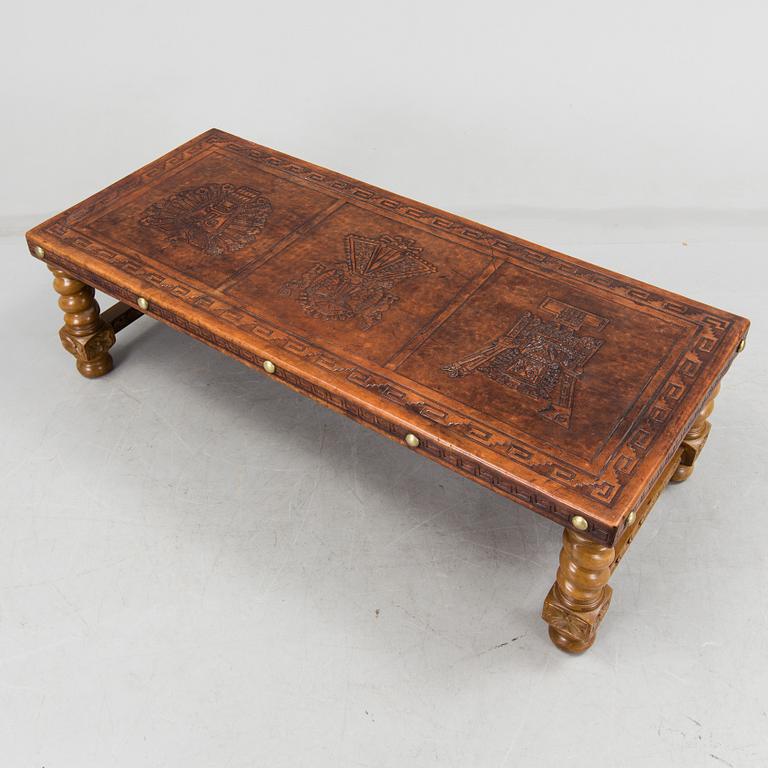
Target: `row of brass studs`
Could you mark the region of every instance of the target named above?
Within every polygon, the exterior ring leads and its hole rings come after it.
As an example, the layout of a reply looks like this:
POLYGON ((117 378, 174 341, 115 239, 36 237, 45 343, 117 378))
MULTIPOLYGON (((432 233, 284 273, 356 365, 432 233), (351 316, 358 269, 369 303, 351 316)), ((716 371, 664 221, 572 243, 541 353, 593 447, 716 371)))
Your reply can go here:
MULTIPOLYGON (((582 515, 575 515, 571 517, 570 522, 575 529, 581 531, 586 531, 589 526, 588 521, 582 515)), ((627 526, 633 525, 636 519, 636 511, 634 510, 628 514, 626 521, 627 526)))
MULTIPOLYGON (((571 517, 570 522, 575 529, 581 531, 586 531, 589 526, 588 522, 582 515, 575 515, 571 517)), ((418 437, 412 433, 407 433, 404 439, 407 446, 414 449, 419 447, 420 441, 418 437)), ((276 370, 275 364, 269 360, 264 360, 263 368, 267 374, 274 374, 276 370)), ((149 301, 143 297, 138 297, 137 302, 138 308, 145 312, 149 309, 149 301)), ((45 250, 39 245, 33 247, 33 252, 36 257, 43 260, 45 256, 45 250)), ((632 510, 627 517, 627 526, 633 525, 636 519, 636 511, 632 510)), ((739 343, 737 349, 737 353, 741 353, 745 349, 746 339, 742 338, 739 343)))
MULTIPOLYGON (((418 437, 412 433, 409 433, 405 435, 404 441, 408 447, 413 448, 419 447, 420 441, 418 437)), ((266 373, 270 374, 274 374, 276 370, 275 364, 269 360, 264 360, 262 366, 266 373)))

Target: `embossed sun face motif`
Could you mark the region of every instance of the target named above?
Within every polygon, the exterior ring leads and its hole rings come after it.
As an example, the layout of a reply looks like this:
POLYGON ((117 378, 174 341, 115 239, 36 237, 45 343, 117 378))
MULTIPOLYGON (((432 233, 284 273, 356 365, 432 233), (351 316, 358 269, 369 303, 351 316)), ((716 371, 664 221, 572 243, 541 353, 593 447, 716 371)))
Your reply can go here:
POLYGON ((385 311, 400 299, 392 290, 395 284, 407 279, 435 272, 437 268, 420 256, 422 250, 413 240, 385 234, 372 238, 352 233, 345 238, 346 260, 328 264, 321 262, 316 263, 297 280, 285 283, 279 293, 297 297, 307 315, 326 320, 344 321, 357 317, 359 329, 366 330, 381 321, 385 311))
POLYGON ((182 241, 192 245, 213 257, 217 257, 240 250, 255 241, 263 229, 272 210, 272 206, 268 198, 258 191, 246 186, 235 187, 231 184, 210 183, 199 187, 186 189, 146 208, 139 221, 142 225, 164 231, 171 243, 182 241))

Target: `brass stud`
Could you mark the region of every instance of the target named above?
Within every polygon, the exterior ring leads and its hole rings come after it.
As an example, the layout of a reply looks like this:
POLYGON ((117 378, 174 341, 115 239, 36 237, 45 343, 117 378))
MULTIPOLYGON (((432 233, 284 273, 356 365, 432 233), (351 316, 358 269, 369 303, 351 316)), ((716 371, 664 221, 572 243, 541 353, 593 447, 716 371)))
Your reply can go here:
POLYGON ((742 338, 739 343, 737 349, 737 353, 741 353, 744 349, 746 345, 746 338, 742 338))
POLYGON ((269 374, 273 374, 276 370, 276 366, 272 361, 268 360, 264 360, 263 365, 264 370, 269 374))
POLYGON ((629 513, 629 514, 626 521, 628 526, 633 525, 636 519, 636 511, 634 510, 629 513))
POLYGON ((146 298, 142 297, 138 297, 137 302, 138 307, 143 311, 147 311, 149 308, 149 302, 146 298))
POLYGON ((405 437, 405 442, 408 446, 412 448, 416 448, 420 446, 420 441, 418 437, 412 433, 408 433, 405 437))
POLYGON ((588 527, 588 522, 583 516, 579 515, 574 515, 571 519, 571 523, 573 527, 580 531, 585 531, 588 527))
POLYGON ((45 251, 42 247, 38 245, 39 246, 34 246, 33 250, 34 256, 38 258, 39 259, 44 259, 45 255, 45 251))

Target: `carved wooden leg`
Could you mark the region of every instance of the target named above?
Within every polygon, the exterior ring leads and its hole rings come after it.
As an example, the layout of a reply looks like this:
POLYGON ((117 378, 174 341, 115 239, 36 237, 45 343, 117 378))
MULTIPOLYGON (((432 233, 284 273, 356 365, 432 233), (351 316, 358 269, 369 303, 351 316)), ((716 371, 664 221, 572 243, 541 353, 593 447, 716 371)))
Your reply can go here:
POLYGON ((113 366, 113 361, 108 351, 116 341, 113 329, 101 319, 99 306, 94 297, 94 289, 54 266, 48 266, 54 276, 53 287, 60 295, 58 303, 64 314, 65 325, 60 329, 59 335, 64 348, 76 358, 78 371, 87 378, 96 378, 109 372, 113 366))
POLYGON ((597 629, 609 607, 612 591, 608 584, 615 555, 614 549, 594 542, 582 535, 566 528, 563 534, 563 544, 555 583, 545 599, 542 617, 549 625, 549 634, 556 647, 571 653, 582 653, 594 643, 597 629))
POLYGON ((711 427, 708 418, 714 409, 714 400, 719 391, 719 383, 712 395, 699 413, 691 428, 682 443, 683 452, 680 464, 672 477, 670 482, 682 482, 690 477, 693 471, 694 464, 708 438, 711 427))

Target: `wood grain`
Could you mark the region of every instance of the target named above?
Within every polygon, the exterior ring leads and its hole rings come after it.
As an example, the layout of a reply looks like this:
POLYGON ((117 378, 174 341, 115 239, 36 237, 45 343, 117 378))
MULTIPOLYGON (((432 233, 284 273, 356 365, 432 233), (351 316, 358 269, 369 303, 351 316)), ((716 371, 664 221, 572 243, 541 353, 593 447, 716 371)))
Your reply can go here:
POLYGON ((563 533, 563 540, 556 580, 545 601, 542 616, 549 625, 549 635, 556 646, 562 650, 571 653, 582 653, 594 643, 597 630, 610 605, 612 590, 608 584, 615 555, 614 548, 597 544, 579 533, 566 529, 563 533))
POLYGON ((714 401, 719 391, 719 383, 715 390, 697 416, 692 426, 683 440, 682 445, 683 451, 679 465, 670 481, 678 483, 685 481, 692 474, 695 462, 708 439, 712 427, 708 420, 714 408, 714 401))
POLYGON ((112 370, 113 362, 108 350, 116 343, 113 328, 102 320, 98 303, 94 297, 94 289, 54 266, 49 266, 54 276, 53 287, 59 295, 58 305, 64 313, 64 324, 59 333, 63 347, 76 358, 77 369, 85 378, 96 378, 104 375, 112 370))

